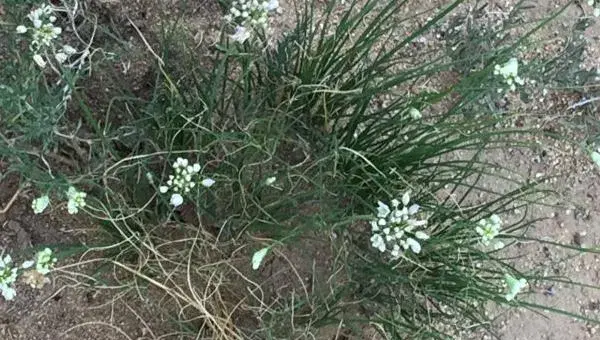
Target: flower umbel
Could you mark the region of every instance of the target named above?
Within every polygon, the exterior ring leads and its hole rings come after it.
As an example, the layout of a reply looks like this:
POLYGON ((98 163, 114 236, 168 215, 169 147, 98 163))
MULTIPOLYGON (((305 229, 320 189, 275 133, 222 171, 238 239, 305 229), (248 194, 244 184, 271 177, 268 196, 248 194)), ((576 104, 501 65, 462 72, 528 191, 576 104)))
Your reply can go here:
POLYGON ((372 230, 371 245, 382 253, 387 251, 391 254, 392 258, 399 258, 402 253, 409 249, 416 254, 420 253, 421 249, 421 241, 429 239, 429 235, 422 230, 416 230, 424 227, 428 224, 426 219, 420 220, 415 217, 419 212, 420 206, 416 204, 410 204, 410 193, 406 192, 402 197, 400 201, 394 198, 391 202, 392 209, 386 204, 381 201, 377 202, 378 205, 376 218, 370 222, 372 230))
POLYGON ((524 81, 518 74, 518 68, 519 64, 517 59, 513 57, 503 65, 495 65, 494 75, 501 75, 509 86, 512 92, 516 90, 516 85, 514 84, 524 85, 524 81))
POLYGON ((12 259, 9 254, 0 259, 0 291, 3 297, 7 300, 11 300, 15 297, 16 293, 15 289, 12 287, 17 278, 17 268, 12 265, 12 259))
POLYGON ((499 235, 501 227, 502 222, 498 215, 494 214, 488 218, 480 220, 475 230, 481 237, 480 241, 484 246, 488 246, 493 243, 495 249, 500 249, 504 247, 504 245, 501 241, 495 240, 494 242, 494 238, 499 235))
POLYGON ((54 257, 51 249, 46 248, 36 254, 36 271, 43 275, 48 274, 54 266, 58 259, 54 257))
POLYGON ((85 198, 88 195, 84 192, 79 191, 72 186, 68 188, 67 195, 68 200, 67 207, 69 214, 74 214, 78 213, 79 209, 86 206, 85 198))
POLYGON ((215 181, 211 178, 206 178, 199 181, 199 173, 202 167, 197 163, 192 164, 186 159, 178 157, 173 165, 174 174, 169 176, 167 184, 159 187, 159 191, 162 193, 172 192, 170 200, 170 204, 176 207, 182 205, 184 200, 183 195, 190 193, 193 188, 195 188, 198 183, 207 188, 215 184, 215 181))
POLYGON ((37 198, 32 201, 32 208, 35 214, 39 214, 41 213, 48 207, 49 203, 49 199, 48 195, 44 195, 38 198, 37 198))
POLYGON ((278 0, 261 1, 257 0, 234 0, 228 14, 224 17, 225 21, 235 25, 235 33, 229 36, 235 41, 242 43, 252 37, 251 31, 258 29, 268 29, 268 17, 270 12, 275 11, 279 8, 279 4, 278 0))

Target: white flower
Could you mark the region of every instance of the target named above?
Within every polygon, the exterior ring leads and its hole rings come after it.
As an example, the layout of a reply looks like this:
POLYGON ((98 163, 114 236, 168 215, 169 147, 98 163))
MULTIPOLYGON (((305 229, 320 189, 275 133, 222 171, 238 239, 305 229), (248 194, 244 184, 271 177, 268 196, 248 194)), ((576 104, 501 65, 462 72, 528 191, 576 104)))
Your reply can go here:
POLYGON ((494 250, 499 250, 505 247, 505 244, 504 243, 500 241, 496 241, 494 244, 494 250))
POLYGON ((180 194, 176 193, 175 193, 171 195, 170 204, 176 207, 180 206, 183 202, 183 198, 180 194))
POLYGON ((12 300, 16 296, 16 292, 15 289, 10 286, 2 284, 0 284, 0 290, 2 294, 3 297, 8 301, 12 300))
POLYGON ((25 26, 21 25, 20 25, 16 27, 16 33, 21 34, 23 34, 27 32, 28 30, 25 26))
POLYGON ((34 212, 34 214, 39 214, 41 213, 48 207, 49 203, 49 197, 46 195, 40 196, 42 197, 37 198, 32 201, 32 208, 34 212))
POLYGON ((412 204, 408 209, 408 213, 409 215, 413 215, 417 213, 419 211, 420 207, 418 204, 412 204))
POLYGON ((591 152, 590 156, 593 162, 600 168, 600 153, 595 151, 594 151, 592 152, 591 152))
POLYGON ((17 278, 17 268, 12 266, 12 258, 7 254, 4 258, 0 258, 0 290, 3 296, 7 300, 11 300, 15 297, 16 293, 12 286, 17 278))
POLYGON ((508 79, 517 77, 518 75, 518 60, 514 57, 509 59, 506 63, 501 66, 499 65, 495 65, 495 69, 494 73, 498 75, 502 75, 504 78, 508 78, 508 79))
POLYGON ((56 59, 58 63, 62 64, 66 61, 68 57, 65 53, 60 52, 55 54, 55 59, 56 59))
POLYGON ((594 8, 593 13, 594 16, 599 17, 600 15, 600 8, 594 8))
POLYGON ((400 257, 401 251, 401 249, 399 245, 397 244, 395 244, 392 249, 390 253, 393 258, 397 258, 400 257))
POLYGON ((237 26, 235 29, 235 33, 232 35, 230 35, 231 39, 240 43, 242 43, 246 41, 246 40, 250 38, 250 32, 243 26, 237 26))
POLYGON ((495 214, 487 219, 483 219, 478 222, 478 226, 474 229, 481 237, 480 242, 485 246, 489 246, 491 242, 495 237, 499 235, 501 226, 501 221, 499 217, 495 214))
POLYGON ((412 119, 417 120, 422 118, 422 116, 420 112, 415 108, 411 107, 409 110, 409 115, 410 115, 412 119))
POLYGON ((257 251, 253 254, 251 262, 252 262, 252 268, 253 270, 257 270, 270 249, 270 247, 266 247, 257 251))
POLYGON ((269 186, 276 182, 276 177, 268 177, 265 181, 265 185, 269 186))
POLYGON ((509 291, 505 296, 505 300, 509 301, 513 300, 520 291, 527 285, 527 281, 524 278, 518 279, 509 274, 505 274, 505 282, 508 286, 509 291))
POLYGON ((26 269, 31 268, 35 263, 35 261, 31 260, 29 260, 22 263, 21 268, 26 269))
POLYGON ((159 189, 160 193, 166 193, 169 189, 169 187, 167 186, 160 186, 159 189))
POLYGON ((377 215, 378 218, 385 218, 390 214, 390 210, 389 206, 380 201, 378 201, 377 204, 378 204, 377 211, 378 212, 377 215))
POLYGON ((518 72, 519 64, 517 58, 512 57, 505 64, 501 65, 495 65, 494 75, 501 75, 509 86, 512 92, 517 89, 515 83, 520 85, 524 85, 525 80, 518 76, 518 72))
POLYGON ((406 206, 409 204, 410 200, 410 191, 408 191, 404 193, 402 197, 402 203, 405 207, 406 206))
POLYGON ((69 45, 65 45, 62 47, 62 51, 66 54, 70 56, 71 55, 75 54, 77 52, 76 49, 69 45))
POLYGON ((373 232, 378 231, 380 230, 379 226, 377 222, 378 221, 370 221, 370 222, 372 229, 373 232))
POLYGON ((267 2, 266 6, 264 6, 265 9, 269 11, 273 11, 279 8, 279 4, 278 0, 269 0, 271 1, 267 2))
POLYGON ((201 184, 205 187, 209 188, 215 184, 215 180, 214 180, 210 178, 205 178, 207 179, 202 180, 201 184))
POLYGON ((48 274, 53 267, 57 260, 53 255, 52 250, 48 248, 44 249, 36 254, 36 271, 43 275, 48 274))
POLYGON ((386 249, 386 245, 383 237, 379 234, 373 234, 370 240, 373 247, 376 248, 381 252, 385 252, 386 249))
POLYGON ((41 55, 37 54, 36 53, 33 57, 34 62, 41 68, 45 68, 46 66, 46 62, 41 55))
POLYGON ((430 238, 429 237, 425 232, 421 231, 417 231, 416 233, 415 231, 415 237, 422 240, 426 240, 430 238))
POLYGON ((394 198, 391 202, 393 210, 387 205, 381 201, 378 201, 377 213, 376 218, 370 221, 372 235, 370 240, 372 247, 376 248, 381 252, 389 251, 392 258, 395 259, 399 258, 401 251, 405 251, 409 249, 416 254, 420 253, 422 249, 420 242, 417 240, 428 240, 430 237, 425 231, 416 229, 424 227, 428 224, 426 219, 421 220, 415 219, 420 209, 419 204, 413 204, 409 206, 410 200, 410 192, 406 191, 400 200, 394 198), (402 202, 402 207, 399 206, 402 202))
POLYGON ((415 254, 416 254, 420 253, 421 249, 421 246, 419 242, 414 239, 409 237, 409 238, 406 239, 406 243, 415 254))
POLYGON ((87 195, 85 192, 80 192, 72 186, 68 188, 67 195, 68 200, 67 207, 69 214, 74 214, 78 213, 79 209, 85 207, 86 205, 85 199, 87 195))

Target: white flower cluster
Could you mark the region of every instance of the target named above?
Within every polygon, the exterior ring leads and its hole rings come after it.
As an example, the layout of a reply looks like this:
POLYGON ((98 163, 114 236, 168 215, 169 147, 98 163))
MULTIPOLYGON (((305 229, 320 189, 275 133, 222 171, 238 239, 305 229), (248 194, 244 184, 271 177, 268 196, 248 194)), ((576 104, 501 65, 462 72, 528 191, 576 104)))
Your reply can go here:
MULTIPOLYGON (((167 185, 158 187, 161 193, 166 193, 171 190, 172 192, 170 200, 171 205, 177 207, 183 203, 183 194, 188 194, 195 187, 198 182, 199 173, 202 167, 197 163, 191 164, 187 159, 181 158, 177 158, 175 163, 173 165, 174 175, 169 175, 169 180, 167 181, 167 185)), ((216 182, 210 178, 205 178, 198 183, 207 188, 212 186, 216 182)))
POLYGON ((13 286, 17 278, 17 268, 12 265, 12 259, 10 255, 6 255, 4 258, 0 258, 0 291, 5 300, 11 300, 16 296, 16 292, 13 286))
MULTIPOLYGON (((86 206, 85 198, 88 196, 85 192, 79 191, 74 187, 70 186, 67 191, 66 194, 68 200, 67 205, 67 209, 69 214, 74 214, 78 213, 79 209, 86 206)), ((34 199, 31 206, 34 213, 39 214, 43 212, 50 204, 50 200, 48 195, 43 195, 39 197, 34 199)))
POLYGON ((421 207, 417 204, 409 205, 410 201, 410 192, 406 192, 401 198, 401 202, 396 199, 391 200, 392 211, 385 203, 378 201, 377 218, 371 221, 372 233, 371 244, 381 252, 389 251, 393 259, 399 258, 402 253, 410 248, 413 253, 418 254, 421 250, 421 245, 419 240, 425 240, 429 239, 429 235, 422 230, 416 230, 427 226, 427 219, 419 220, 416 217, 421 207), (402 202, 402 208, 399 207, 402 202))
POLYGON ((251 31, 255 29, 266 29, 268 26, 268 19, 269 13, 278 9, 279 5, 278 0, 258 1, 260 0, 234 0, 228 14, 223 18, 228 22, 236 24, 235 33, 229 37, 236 41, 242 43, 251 37, 251 31))
POLYGON ((494 75, 501 75, 509 86, 512 92, 516 90, 516 84, 524 85, 524 80, 518 74, 518 70, 519 64, 517 59, 513 57, 503 65, 495 65, 494 75))
POLYGON ((33 59, 40 68, 45 68, 50 60, 47 57, 48 54, 52 54, 57 62, 62 65, 67 61, 69 57, 77 52, 74 48, 69 45, 65 45, 56 50, 55 42, 62 32, 61 28, 54 25, 57 19, 55 15, 55 9, 51 6, 45 5, 30 12, 27 17, 33 24, 29 27, 22 25, 17 26, 16 33, 23 34, 29 33, 32 38, 30 45, 30 49, 34 54, 33 59))
POLYGON ((493 243, 493 245, 496 250, 504 247, 504 243, 498 240, 494 240, 496 236, 498 236, 500 232, 502 222, 498 215, 494 214, 488 218, 480 220, 475 230, 481 237, 480 242, 486 247, 493 243))
MULTIPOLYGON (((45 249, 37 253, 35 260, 25 261, 20 268, 14 266, 10 255, 7 255, 0 259, 0 291, 5 300, 11 300, 16 296, 16 292, 14 285, 19 275, 19 269, 28 269, 35 265, 35 269, 26 271, 23 276, 26 282, 31 284, 28 278, 35 276, 40 281, 45 283, 50 280, 44 276, 50 272, 57 260, 53 255, 52 250, 46 247, 45 249)), ((37 285, 33 288, 39 288, 40 285, 37 285)))
POLYGON ((79 191, 72 186, 68 188, 67 195, 68 200, 67 207, 69 214, 74 214, 78 213, 79 209, 86 206, 85 198, 88 195, 84 192, 79 191))
POLYGON ((587 2, 589 6, 595 7, 594 8, 593 14, 597 17, 600 16, 600 1, 596 0, 588 0, 587 2))

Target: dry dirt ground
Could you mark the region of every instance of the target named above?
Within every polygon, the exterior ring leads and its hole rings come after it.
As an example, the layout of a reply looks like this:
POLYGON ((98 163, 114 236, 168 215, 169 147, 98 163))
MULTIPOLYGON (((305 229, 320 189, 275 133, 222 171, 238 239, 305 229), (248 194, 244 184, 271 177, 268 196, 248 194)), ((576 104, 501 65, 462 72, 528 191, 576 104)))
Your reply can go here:
MULTIPOLYGON (((84 286, 59 270, 53 277, 53 282, 40 290, 34 290, 22 285, 15 301, 8 303, 0 299, 0 339, 12 340, 107 339, 169 339, 167 322, 151 311, 152 307, 133 302, 138 300, 120 296, 116 290, 96 289, 84 286)), ((537 224, 530 234, 553 241, 596 247, 600 242, 600 169, 593 167, 584 155, 568 148, 548 141, 542 141, 543 151, 538 154, 509 150, 501 151, 491 157, 497 163, 503 165, 511 164, 525 176, 534 176, 538 173, 560 176, 550 186, 562 194, 562 201, 546 202, 561 206, 535 207, 535 215, 550 218, 537 224)), ((87 231, 98 227, 93 222, 71 217, 61 207, 55 207, 51 213, 37 216, 30 213, 31 194, 23 193, 6 214, 0 214, 0 248, 11 253, 17 253, 32 246, 73 244, 89 242, 87 231)), ((501 314, 497 321, 500 338, 506 340, 561 340, 600 339, 600 329, 569 317, 545 313, 540 314, 524 311, 501 314)), ((600 286, 600 259, 594 255, 582 255, 538 244, 524 244, 519 247, 521 258, 516 265, 523 270, 539 267, 558 276, 600 286), (567 255, 573 255, 569 260, 564 260, 567 255)), ((600 293, 593 289, 585 289, 566 284, 549 287, 542 282, 531 285, 532 300, 552 306, 596 318, 600 310, 600 293)), ((93 8, 113 17, 118 24, 127 25, 126 18, 130 18, 142 31, 146 30, 168 11, 178 11, 180 2, 175 0, 139 0, 135 1, 95 0, 93 8)), ((207 0, 187 1, 185 17, 200 44, 214 32, 219 15, 217 3, 207 0)), ((600 63, 600 24, 596 23, 585 32, 590 44, 588 62, 592 65, 600 63)), ((18 186, 17 178, 0 176, 0 207, 7 203, 18 186)), ((539 8, 536 13, 544 14, 566 1, 541 0, 531 3, 539 8)), ((556 105, 548 110, 548 116, 554 120, 574 113, 564 105, 556 105)), ((581 12, 574 6, 554 28, 560 29, 562 23, 569 25, 581 12)), ((415 2, 410 5, 416 9, 444 1, 415 2)), ((290 22, 285 14, 276 19, 281 27, 290 22)), ((284 9, 292 4, 282 0, 281 5, 284 9)), ((132 30, 131 41, 140 42, 132 30)), ((512 1, 495 1, 505 6, 512 1)), ((66 259, 63 265, 69 266, 66 259)))

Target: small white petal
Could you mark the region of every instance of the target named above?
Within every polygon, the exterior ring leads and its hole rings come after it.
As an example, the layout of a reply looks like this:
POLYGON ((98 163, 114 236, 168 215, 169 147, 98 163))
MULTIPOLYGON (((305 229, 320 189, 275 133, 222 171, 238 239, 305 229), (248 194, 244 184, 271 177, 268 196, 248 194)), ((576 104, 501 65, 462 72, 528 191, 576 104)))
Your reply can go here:
POLYGON ((35 261, 29 260, 30 261, 25 261, 21 266, 21 268, 26 269, 30 268, 31 267, 35 264, 35 261))
POLYGON ((411 238, 407 238, 406 242, 413 252, 416 254, 420 253, 421 249, 421 246, 418 241, 415 240, 411 238))
POLYGON ((422 118, 422 114, 415 108, 410 108, 409 110, 409 114, 413 120, 418 120, 422 118))
POLYGON ((404 206, 407 206, 409 204, 410 200, 410 192, 408 191, 404 193, 402 197, 402 202, 404 206))
POLYGON ((176 207, 180 206, 183 202, 183 197, 179 194, 176 193, 172 195, 170 200, 170 204, 176 207))
POLYGON ((276 177, 268 177, 265 181, 265 185, 269 186, 276 182, 276 177))
POLYGON ((18 34, 22 34, 26 33, 28 29, 24 26, 22 25, 20 25, 16 27, 16 31, 18 34))
POLYGON ((378 218, 386 218, 390 212, 389 206, 380 201, 378 201, 377 204, 378 204, 377 211, 378 212, 377 215, 378 218))
POLYGON ((193 164, 192 168, 193 172, 197 173, 201 170, 201 166, 198 163, 194 163, 196 164, 193 164))
POLYGON ((68 55, 72 55, 76 53, 77 52, 76 49, 69 45, 64 45, 62 49, 64 53, 68 55))
POLYGON ((400 202, 396 199, 392 199, 391 203, 392 207, 397 208, 399 206, 400 202))
MULTIPOLYGON (((246 41, 246 40, 250 38, 250 33, 245 27, 241 26, 237 26, 235 29, 235 33, 232 35, 230 35, 231 39, 240 43, 242 43, 246 41)), ((247 17, 247 12, 245 12, 241 15, 246 14, 247 17)))
POLYGON ((211 179, 212 178, 208 178, 203 180, 202 180, 201 184, 205 187, 209 188, 215 184, 215 180, 211 179))
POLYGON ((275 10, 279 7, 279 3, 278 0, 270 0, 265 7, 266 10, 271 11, 275 10))
POLYGON ((60 52, 55 54, 55 59, 61 64, 62 64, 67 60, 68 56, 64 53, 63 53, 60 52))
POLYGON ((416 237, 419 239, 425 240, 429 239, 429 236, 425 233, 421 231, 417 231, 415 234, 415 238, 416 237))
POLYGON ((495 245, 494 243, 494 248, 495 250, 499 250, 505 247, 505 244, 504 243, 500 241, 496 241, 495 245))
POLYGON ((420 207, 418 204, 412 204, 408 209, 408 214, 411 215, 415 214, 419 211, 420 207))
POLYGON ((376 221, 372 221, 370 222, 372 229, 372 231, 379 231, 379 229, 378 222, 376 221))
POLYGON ((161 186, 160 185, 159 190, 162 193, 166 193, 169 189, 169 187, 167 186, 161 186))
POLYGON ((413 219, 407 221, 407 222, 410 226, 414 228, 415 227, 421 227, 426 225, 427 224, 427 220, 411 220, 413 219))
POLYGON ((33 58, 34 62, 41 68, 45 68, 46 66, 46 62, 41 55, 37 54, 33 56, 33 58))
POLYGON ((252 262, 252 268, 253 270, 257 270, 260 266, 264 258, 268 253, 270 249, 270 247, 266 247, 257 251, 253 254, 251 262, 252 262))

